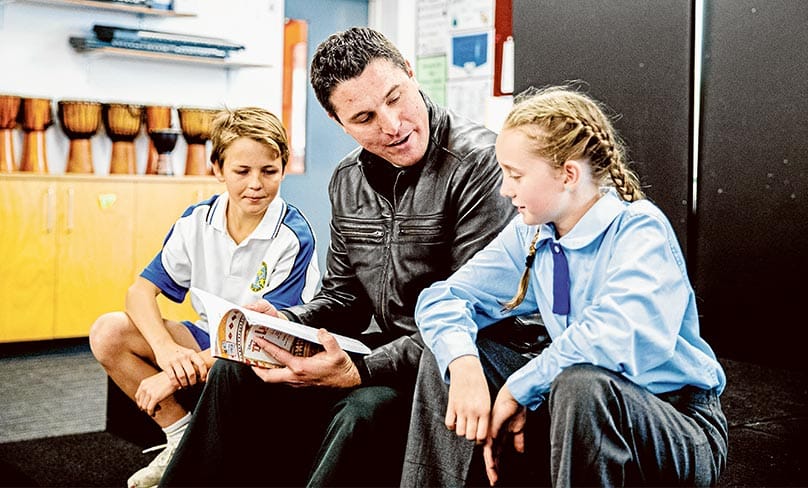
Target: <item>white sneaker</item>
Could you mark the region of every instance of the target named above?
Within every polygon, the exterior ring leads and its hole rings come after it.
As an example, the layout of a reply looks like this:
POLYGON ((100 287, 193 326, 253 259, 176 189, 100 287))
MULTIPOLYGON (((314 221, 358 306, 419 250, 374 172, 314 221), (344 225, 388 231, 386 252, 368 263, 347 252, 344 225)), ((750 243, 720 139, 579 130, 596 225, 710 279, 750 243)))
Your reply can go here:
POLYGON ((166 444, 152 447, 143 451, 143 453, 151 452, 161 448, 165 448, 149 464, 132 475, 127 481, 127 488, 151 488, 157 486, 179 443, 179 439, 172 442, 170 438, 166 444))

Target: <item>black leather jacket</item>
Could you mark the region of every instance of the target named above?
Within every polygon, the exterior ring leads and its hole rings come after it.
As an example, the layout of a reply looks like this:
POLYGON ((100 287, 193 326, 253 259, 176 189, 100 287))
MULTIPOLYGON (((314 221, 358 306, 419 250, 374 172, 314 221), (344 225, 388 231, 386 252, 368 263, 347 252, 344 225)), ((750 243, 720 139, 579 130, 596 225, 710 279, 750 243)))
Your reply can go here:
POLYGON ((398 383, 416 370, 422 347, 413 315, 419 293, 435 281, 445 279, 496 236, 515 214, 515 209, 508 200, 499 194, 501 175, 494 153, 495 133, 435 105, 424 95, 429 114, 430 140, 424 159, 413 167, 397 168, 359 147, 347 155, 334 171, 329 187, 332 209, 331 240, 321 289, 309 303, 283 310, 295 320, 361 339, 374 349, 372 353, 356 363, 365 382, 398 383))

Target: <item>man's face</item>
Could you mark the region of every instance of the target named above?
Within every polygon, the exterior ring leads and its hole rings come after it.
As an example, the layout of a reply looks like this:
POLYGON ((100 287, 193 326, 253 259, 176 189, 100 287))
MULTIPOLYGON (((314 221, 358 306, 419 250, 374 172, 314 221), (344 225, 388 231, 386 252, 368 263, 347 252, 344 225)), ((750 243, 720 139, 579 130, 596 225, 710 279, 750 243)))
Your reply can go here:
POLYGON ((419 162, 426 152, 429 140, 429 125, 427 108, 409 68, 407 72, 387 60, 377 59, 370 63, 359 76, 339 83, 333 91, 330 100, 345 132, 356 140, 363 148, 397 166, 411 166, 419 162))

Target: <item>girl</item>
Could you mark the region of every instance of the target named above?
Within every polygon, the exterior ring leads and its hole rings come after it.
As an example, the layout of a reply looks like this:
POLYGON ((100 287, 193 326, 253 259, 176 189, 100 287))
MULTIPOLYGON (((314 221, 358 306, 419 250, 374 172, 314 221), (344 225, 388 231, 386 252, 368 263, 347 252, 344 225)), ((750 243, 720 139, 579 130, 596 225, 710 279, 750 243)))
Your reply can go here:
MULTIPOLYGON (((709 345, 700 337, 695 298, 674 231, 663 213, 644 197, 635 174, 624 165, 624 150, 609 120, 596 101, 567 87, 553 87, 528 94, 517 101, 496 141, 496 155, 504 175, 501 191, 520 213, 496 239, 447 280, 436 283, 420 294, 415 318, 436 363, 423 360, 420 373, 432 363, 449 386, 443 423, 457 434, 442 438, 445 429, 420 428, 410 436, 407 465, 440 466, 434 471, 454 471, 455 481, 465 482, 471 442, 482 443, 486 473, 492 485, 509 473, 502 461, 506 446, 525 453, 525 439, 531 441, 526 455, 535 467, 549 460, 549 471, 531 482, 559 486, 664 484, 713 485, 726 464, 727 426, 718 398, 725 385, 725 375, 709 345), (503 318, 539 311, 553 343, 537 355, 521 353, 478 332, 503 318), (548 422, 547 439, 529 439, 524 430, 529 422, 548 422), (456 458, 452 468, 442 459, 429 459, 430 454, 448 451, 456 458), (498 389, 492 408, 489 384, 498 389)), ((405 482, 431 484, 427 468, 411 479, 405 467, 405 482)))

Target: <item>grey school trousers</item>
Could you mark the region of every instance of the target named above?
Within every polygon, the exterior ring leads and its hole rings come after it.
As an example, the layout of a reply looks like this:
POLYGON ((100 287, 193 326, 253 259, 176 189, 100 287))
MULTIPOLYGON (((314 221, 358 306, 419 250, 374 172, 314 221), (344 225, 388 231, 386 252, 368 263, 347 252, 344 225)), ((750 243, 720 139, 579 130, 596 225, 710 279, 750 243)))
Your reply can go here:
MULTIPOLYGON (((672 485, 714 486, 726 464, 728 435, 726 422, 717 393, 689 387, 666 394, 655 395, 617 374, 592 365, 582 364, 565 369, 554 381, 547 401, 528 417, 525 454, 504 453, 500 465, 500 485, 581 486, 672 485)), ((433 354, 426 348, 422 357, 417 381, 401 483, 401 487, 454 486, 487 485, 480 447, 448 430, 444 423, 449 388, 440 376, 433 354)), ((517 353, 484 337, 477 340, 480 357, 493 396, 511 373, 528 360, 517 353)))

